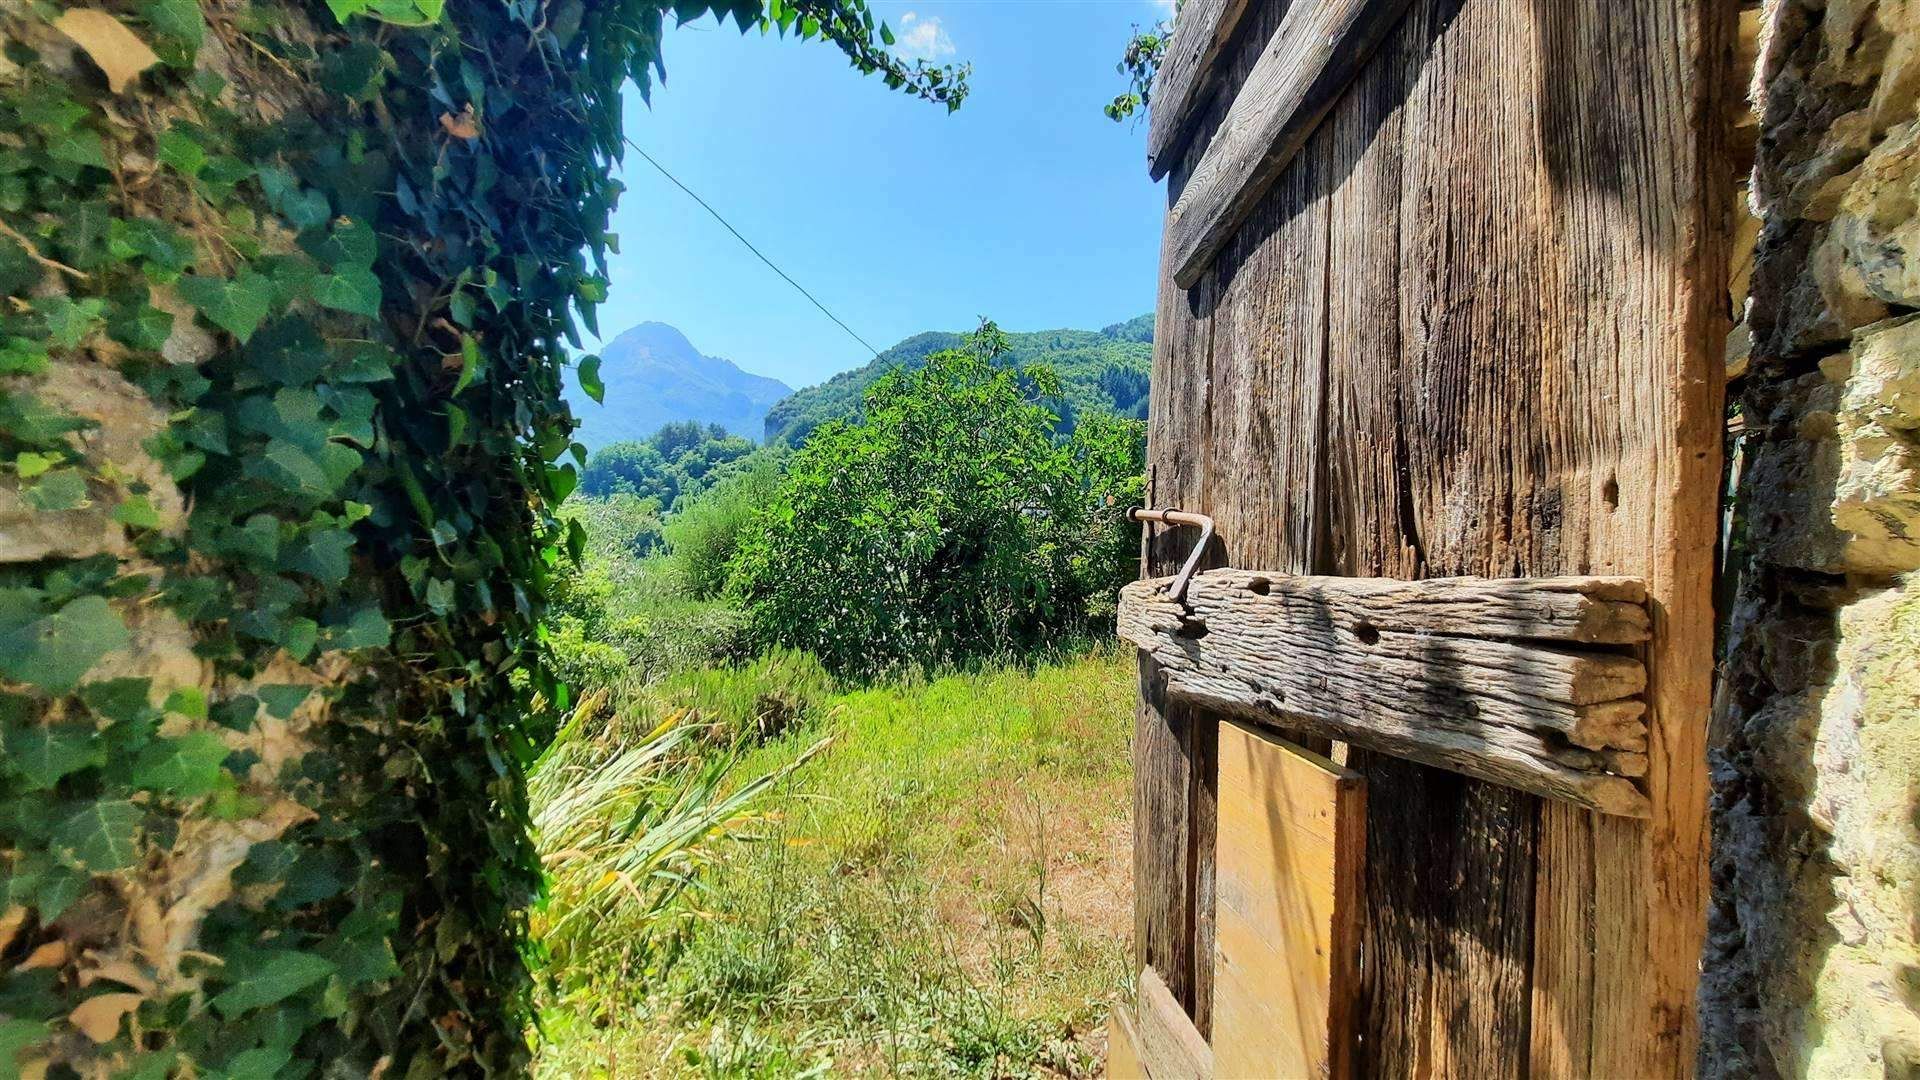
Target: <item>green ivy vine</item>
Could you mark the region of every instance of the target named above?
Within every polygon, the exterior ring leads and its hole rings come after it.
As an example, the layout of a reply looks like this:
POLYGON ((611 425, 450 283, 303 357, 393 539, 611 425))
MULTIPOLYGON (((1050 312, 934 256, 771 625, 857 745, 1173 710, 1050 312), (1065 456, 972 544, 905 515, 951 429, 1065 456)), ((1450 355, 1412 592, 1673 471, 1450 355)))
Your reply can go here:
POLYGON ((652 0, 111 0, 88 8, 12 0, 0 4, 0 750, 0 1072, 62 1076, 434 1076, 523 1072, 530 989, 525 916, 543 881, 530 841, 523 773, 569 695, 545 664, 542 617, 549 580, 585 539, 553 517, 585 461, 560 391, 563 371, 607 290, 608 216, 620 194, 621 84, 652 85, 666 19, 715 14, 748 28, 832 41, 858 70, 951 109, 965 97, 967 71, 900 61, 861 0, 741 0, 664 5, 652 0))

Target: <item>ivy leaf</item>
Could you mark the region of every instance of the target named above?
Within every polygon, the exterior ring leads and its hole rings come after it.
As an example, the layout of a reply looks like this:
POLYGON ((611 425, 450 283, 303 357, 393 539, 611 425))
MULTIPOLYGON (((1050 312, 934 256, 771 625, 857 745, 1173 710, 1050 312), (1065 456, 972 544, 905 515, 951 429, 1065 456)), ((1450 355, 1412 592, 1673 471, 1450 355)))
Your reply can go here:
POLYGON ((327 0, 327 6, 338 22, 344 25, 351 16, 367 11, 371 5, 371 0, 327 0))
POLYGON ((281 1001, 329 977, 337 969, 333 962, 317 954, 292 951, 278 951, 247 971, 231 973, 244 979, 212 999, 213 1008, 227 1019, 281 1001))
POLYGON ((220 1068, 219 1073, 225 1080, 273 1080, 286 1074, 287 1066, 292 1062, 292 1051, 278 1047, 258 1047, 243 1051, 227 1059, 220 1068))
POLYGON ((336 272, 349 268, 370 269, 378 257, 377 238, 370 224, 362 220, 343 220, 342 224, 333 229, 324 240, 311 247, 312 253, 336 272))
POLYGON ((164 132, 157 139, 157 159, 188 178, 196 178, 207 165, 207 155, 203 147, 187 133, 176 129, 164 132))
POLYGON ((605 388, 600 375, 601 358, 596 355, 589 355, 581 359, 578 369, 578 377, 581 387, 594 402, 603 404, 605 388))
POLYGON ((259 460, 264 471, 289 490, 316 497, 324 496, 332 490, 326 472, 314 458, 299 447, 283 439, 275 439, 270 442, 259 460))
POLYGON ((158 529, 162 523, 158 513, 147 496, 143 494, 130 494, 115 507, 113 514, 114 520, 131 528, 150 530, 158 529))
POLYGON ((319 634, 319 626, 314 620, 303 617, 297 617, 287 621, 278 638, 279 643, 295 661, 305 661, 317 646, 319 634))
POLYGON ((104 749, 93 726, 85 724, 56 724, 28 727, 7 732, 4 742, 8 764, 26 779, 28 791, 51 789, 63 777, 86 767, 105 763, 104 749))
POLYGON ((23 491, 24 499, 36 509, 46 512, 53 512, 77 509, 86 506, 89 500, 84 474, 77 468, 61 468, 47 473, 36 483, 23 491))
POLYGON ((67 348, 77 347, 102 322, 106 305, 104 299, 90 298, 78 301, 65 297, 52 297, 35 303, 35 307, 41 314, 50 337, 55 344, 67 348))
POLYGON ((257 694, 270 715, 282 719, 290 718, 294 712, 307 698, 311 692, 312 687, 293 684, 271 684, 258 687, 257 694))
POLYGON ((204 690, 196 686, 183 686, 172 691, 165 700, 163 707, 166 712, 197 720, 206 720, 209 715, 209 709, 204 690))
POLYGON ((322 529, 312 533, 302 545, 291 552, 286 563, 288 569, 307 573, 325 585, 336 588, 346 581, 351 568, 350 553, 354 543, 352 534, 342 529, 322 529))
POLYGON ((323 306, 370 318, 378 318, 382 294, 379 280, 370 270, 358 267, 351 267, 346 270, 317 279, 314 290, 314 300, 323 306))
POLYGON ((211 731, 199 731, 175 738, 156 739, 143 749, 134 763, 130 782, 138 788, 170 795, 180 799, 193 799, 213 791, 219 782, 222 764, 229 754, 228 748, 219 735, 211 731))
POLYGON ((136 858, 137 836, 145 813, 129 800, 103 800, 86 804, 55 826, 53 837, 55 855, 66 865, 93 873, 109 873, 132 865, 136 858))
POLYGON ((341 650, 368 648, 384 648, 391 643, 391 629, 388 622, 376 607, 362 607, 353 613, 345 625, 330 628, 332 636, 329 648, 341 650))
POLYGON ((470 335, 462 335, 461 350, 461 370, 452 393, 458 395, 474 382, 480 366, 480 356, 477 339, 470 335))
POLYGON ((128 724, 149 716, 152 711, 148 701, 151 684, 150 678, 123 677, 115 679, 92 682, 81 688, 79 692, 81 699, 91 711, 116 724, 128 724))
POLYGON ((271 312, 273 288, 269 279, 249 269, 243 269, 232 280, 194 275, 181 278, 176 287, 180 295, 210 321, 230 333, 243 343, 247 342, 271 312))
POLYGON ((443 616, 452 610, 454 602, 454 590, 452 582, 441 578, 432 578, 427 585, 425 599, 430 609, 437 615, 443 616))
POLYGON ((98 133, 86 128, 78 128, 54 133, 48 139, 47 152, 53 159, 79 165, 110 169, 102 140, 98 133))
POLYGON ((102 656, 125 646, 131 637, 122 620, 103 597, 92 595, 75 599, 56 612, 0 635, 0 674, 11 680, 31 684, 55 693, 68 693, 102 656))
POLYGON ((300 232, 321 227, 330 219, 329 203, 325 195, 316 189, 306 188, 287 170, 272 165, 258 168, 256 175, 270 205, 300 232))
POLYGON ((177 39, 188 46, 197 48, 204 40, 205 24, 198 3, 193 0, 151 0, 142 9, 142 13, 154 29, 160 33, 177 39))
POLYGON ((49 1035, 48 1025, 43 1021, 10 1018, 0 1021, 0 1065, 17 1065, 20 1052, 47 1039, 49 1035))

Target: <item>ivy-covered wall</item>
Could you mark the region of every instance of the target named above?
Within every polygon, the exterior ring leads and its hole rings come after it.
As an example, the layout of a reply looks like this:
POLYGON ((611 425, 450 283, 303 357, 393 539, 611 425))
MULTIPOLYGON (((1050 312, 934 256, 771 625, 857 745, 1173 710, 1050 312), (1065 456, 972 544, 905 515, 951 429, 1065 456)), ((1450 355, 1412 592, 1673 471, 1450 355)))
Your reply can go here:
MULTIPOLYGON (((527 829, 522 769, 567 696, 543 668, 539 621, 547 577, 583 538, 558 531, 548 511, 575 485, 580 457, 559 392, 562 367, 603 296, 623 81, 656 74, 663 6, 635 0, 100 0, 77 4, 0 0, 0 749, 0 1074, 159 1077, 513 1074, 526 1065, 525 910, 542 888, 527 829)), ((837 43, 856 67, 950 107, 966 92, 963 74, 892 60, 859 0, 682 5, 837 43)))

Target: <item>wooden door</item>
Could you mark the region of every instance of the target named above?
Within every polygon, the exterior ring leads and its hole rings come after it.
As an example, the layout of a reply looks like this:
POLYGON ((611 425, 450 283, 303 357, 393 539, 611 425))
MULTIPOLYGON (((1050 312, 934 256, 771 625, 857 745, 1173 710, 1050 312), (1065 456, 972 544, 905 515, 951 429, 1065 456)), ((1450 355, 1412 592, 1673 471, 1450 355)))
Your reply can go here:
MULTIPOLYGON (((1530 0, 1187 0, 1154 101, 1153 168, 1167 177, 1171 213, 1162 267, 1150 421, 1148 502, 1212 515, 1219 535, 1207 564, 1279 573, 1401 578, 1619 575, 1645 583, 1652 639, 1631 651, 1646 668, 1645 817, 1607 814, 1387 754, 1354 749, 1346 758, 1369 790, 1355 1071, 1366 1075, 1643 1076, 1690 1073, 1695 1037, 1693 994, 1705 906, 1705 731, 1712 659, 1710 594, 1721 422, 1727 172, 1720 142, 1724 99, 1739 88, 1729 66, 1732 6, 1694 0, 1558 3, 1530 0)), ((1136 741, 1136 947, 1203 1033, 1218 1035, 1216 856, 1221 717, 1176 694, 1143 655, 1136 741)), ((1145 556, 1150 575, 1172 574, 1193 538, 1175 529, 1154 534, 1145 556)))

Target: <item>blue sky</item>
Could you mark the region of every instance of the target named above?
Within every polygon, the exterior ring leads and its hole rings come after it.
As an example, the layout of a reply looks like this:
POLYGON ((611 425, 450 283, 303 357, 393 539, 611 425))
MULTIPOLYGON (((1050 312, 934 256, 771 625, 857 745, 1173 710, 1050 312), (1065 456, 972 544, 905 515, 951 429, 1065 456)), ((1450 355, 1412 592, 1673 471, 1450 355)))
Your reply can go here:
MULTIPOLYGON (((1144 125, 1114 124, 1099 109, 1124 87, 1114 67, 1135 24, 1151 24, 1171 5, 1144 0, 970 0, 874 4, 907 53, 974 64, 971 97, 952 115, 858 75, 831 45, 715 28, 710 19, 668 32, 664 46, 668 75, 649 106, 628 92, 627 133, 878 349, 927 329, 967 329, 985 315, 1011 330, 1104 326, 1151 310, 1164 194, 1145 174, 1144 125)), ((801 387, 866 361, 860 347, 637 155, 629 153, 621 175, 628 189, 613 219, 623 252, 612 260, 610 294, 598 317, 607 338, 644 319, 673 323, 703 351, 801 387)))

